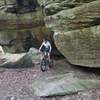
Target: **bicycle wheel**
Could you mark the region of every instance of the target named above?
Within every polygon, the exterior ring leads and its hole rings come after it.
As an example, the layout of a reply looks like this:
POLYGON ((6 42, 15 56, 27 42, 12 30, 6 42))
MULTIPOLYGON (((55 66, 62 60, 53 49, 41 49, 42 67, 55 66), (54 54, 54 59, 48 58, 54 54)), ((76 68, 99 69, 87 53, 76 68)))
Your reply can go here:
POLYGON ((42 72, 43 70, 43 72, 46 71, 46 65, 47 67, 45 59, 42 59, 40 66, 42 72))

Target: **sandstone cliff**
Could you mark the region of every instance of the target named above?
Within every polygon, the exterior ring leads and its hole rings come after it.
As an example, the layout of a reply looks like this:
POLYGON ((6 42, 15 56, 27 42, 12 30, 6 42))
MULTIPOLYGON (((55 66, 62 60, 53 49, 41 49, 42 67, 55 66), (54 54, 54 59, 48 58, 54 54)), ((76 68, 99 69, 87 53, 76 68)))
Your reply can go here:
POLYGON ((91 67, 100 67, 100 62, 99 64, 100 57, 99 59, 100 51, 99 53, 100 48, 99 43, 100 45, 100 26, 99 28, 100 22, 100 0, 62 0, 58 0, 52 1, 54 0, 48 0, 50 1, 45 0, 44 2, 41 1, 40 3, 44 6, 46 14, 45 20, 47 28, 48 27, 54 31, 54 40, 56 45, 58 49, 66 58, 71 64, 84 66, 91 67))

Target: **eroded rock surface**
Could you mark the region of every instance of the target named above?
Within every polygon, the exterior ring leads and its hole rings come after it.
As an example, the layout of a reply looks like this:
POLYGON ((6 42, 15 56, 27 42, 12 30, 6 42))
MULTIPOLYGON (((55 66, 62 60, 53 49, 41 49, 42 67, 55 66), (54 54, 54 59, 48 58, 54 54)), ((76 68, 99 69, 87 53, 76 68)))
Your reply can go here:
POLYGON ((99 68, 100 66, 100 44, 99 46, 100 42, 100 33, 99 35, 100 29, 100 25, 98 26, 93 26, 95 27, 81 29, 79 30, 69 31, 62 34, 63 33, 60 33, 54 36, 56 43, 56 44, 59 49, 65 56, 69 61, 70 62, 73 64, 78 65, 89 67, 94 67, 99 68))
POLYGON ((19 53, 14 54, 8 53, 2 53, 2 56, 0 53, 0 67, 11 68, 26 68, 24 67, 28 68, 29 66, 29 68, 34 66, 36 64, 40 63, 41 56, 42 56, 38 51, 37 49, 33 48, 31 48, 27 53, 23 53, 17 54, 19 53))
POLYGON ((55 32, 54 36, 54 40, 56 45, 58 49, 67 59, 70 63, 77 65, 85 66, 90 67, 100 67, 100 62, 99 64, 100 57, 99 59, 100 51, 99 53, 100 47, 98 44, 100 44, 100 37, 99 33, 100 29, 99 24, 100 26, 100 12, 99 14, 100 8, 100 0, 79 0, 81 1, 74 0, 68 1, 70 0, 65 0, 61 1, 57 0, 54 1, 50 0, 52 1, 39 2, 44 5, 45 5, 45 9, 52 12, 52 13, 45 17, 46 26, 50 28, 55 32), (63 9, 59 9, 58 7, 62 7, 60 8, 66 7, 63 9), (59 6, 62 5, 63 2, 65 5, 61 6, 63 7, 59 6), (73 7, 67 5, 74 5, 73 7), (52 9, 54 10, 50 10, 50 9, 52 9), (66 3, 64 3, 65 1, 66 3), (46 9, 47 7, 48 9, 46 9), (57 10, 58 9, 58 12, 57 10))
POLYGON ((73 74, 71 73, 67 73, 69 74, 64 74, 51 77, 49 77, 45 79, 40 79, 33 82, 33 89, 36 96, 46 97, 47 96, 55 96, 62 95, 60 96, 65 95, 69 95, 70 93, 70 95, 78 92, 81 91, 85 90, 90 89, 95 86, 99 84, 100 82, 99 80, 93 80, 89 79, 91 80, 87 79, 89 80, 83 79, 81 79, 73 77, 73 74))
POLYGON ((2 56, 3 58, 0 58, 2 60, 3 59, 3 62, 0 63, 0 67, 10 68, 14 68, 21 67, 19 68, 27 67, 31 67, 32 65, 32 61, 29 56, 28 57, 25 53, 19 54, 11 54, 7 53, 2 56))
MULTIPOLYGON (((44 37, 48 37, 51 41, 52 34, 45 26, 44 18, 41 7, 40 8, 38 4, 35 9, 33 5, 31 6, 36 10, 32 10, 30 6, 30 4, 31 0, 29 1, 21 0, 23 1, 22 4, 23 6, 21 8, 18 6, 20 8, 16 8, 18 4, 16 4, 16 0, 8 0, 4 2, 4 0, 1 0, 0 3, 0 34, 0 45, 2 45, 5 51, 13 53, 17 52, 23 52, 28 51, 30 47, 34 46, 35 47, 41 44, 39 44, 44 37), (15 10, 18 12, 6 11, 9 9, 15 10)), ((35 2, 37 2, 37 0, 32 0, 35 2)), ((31 3, 34 4, 36 3, 31 3)))

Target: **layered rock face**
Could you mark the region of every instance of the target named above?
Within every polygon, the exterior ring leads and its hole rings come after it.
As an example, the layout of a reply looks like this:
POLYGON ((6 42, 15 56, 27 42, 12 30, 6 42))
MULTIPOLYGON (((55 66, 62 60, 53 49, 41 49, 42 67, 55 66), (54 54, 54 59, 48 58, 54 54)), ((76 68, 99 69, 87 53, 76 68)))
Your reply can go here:
POLYGON ((39 4, 43 6, 45 8, 46 14, 46 15, 50 16, 48 15, 53 15, 60 12, 60 11, 69 9, 74 8, 78 6, 82 5, 86 3, 88 3, 92 1, 96 1, 94 0, 38 0, 39 4))
POLYGON ((100 60, 99 62, 100 58, 100 25, 92 27, 89 28, 86 28, 78 30, 77 30, 66 32, 62 34, 60 33, 56 35, 55 35, 54 39, 55 37, 56 44, 58 48, 62 53, 68 60, 71 64, 79 65, 89 67, 95 67, 99 68, 100 66, 100 60))
POLYGON ((59 27, 60 31, 62 34, 58 34, 54 36, 55 38, 55 42, 58 48, 64 55, 68 60, 70 62, 73 64, 78 65, 90 67, 100 67, 100 61, 99 63, 100 57, 99 58, 100 52, 100 45, 99 47, 100 41, 100 25, 99 27, 100 21, 100 13, 99 15, 100 7, 100 1, 97 1, 84 5, 80 7, 74 8, 74 9, 63 12, 60 13, 60 14, 63 18, 69 18, 64 21, 65 25, 64 23, 60 29, 60 25, 59 27), (62 16, 64 14, 61 13, 66 13, 66 15, 65 16, 62 16), (61 31, 62 29, 66 29, 66 31, 61 31), (66 32, 69 30, 70 32, 66 32), (74 30, 74 31, 70 31, 72 30, 74 30), (61 45, 58 45, 59 44, 61 45))
MULTIPOLYGON (((99 42, 100 20, 100 0, 38 0, 39 3, 42 8, 36 7, 35 11, 31 11, 27 10, 24 6, 28 7, 27 4, 31 4, 28 1, 22 0, 24 2, 22 3, 23 7, 18 9, 18 13, 13 13, 7 12, 10 5, 11 8, 13 3, 14 6, 16 2, 15 0, 7 0, 9 1, 5 2, 2 0, 0 2, 1 7, 0 8, 0 24, 1 22, 0 29, 0 44, 4 46, 3 47, 7 46, 4 50, 10 51, 9 50, 7 44, 11 50, 10 49, 11 52, 15 52, 24 51, 24 49, 28 49, 33 45, 38 44, 40 43, 36 41, 41 41, 44 37, 48 37, 49 40, 53 40, 52 35, 53 37, 53 32, 55 33, 54 36, 54 40, 55 44, 58 49, 66 58, 70 63, 77 65, 85 66, 90 67, 96 67, 96 68, 100 67, 99 59, 100 59, 98 55, 100 55, 99 50, 99 46, 100 40, 99 42)), ((15 7, 17 10, 16 6, 15 7)))
MULTIPOLYGON (((19 5, 18 7, 18 2, 16 5, 17 0, 10 0, 4 1, 6 0, 1 0, 0 3, 0 45, 2 45, 5 51, 6 50, 8 52, 22 52, 28 50, 29 50, 30 47, 33 46, 39 45, 39 41, 40 41, 40 43, 43 38, 48 36, 49 40, 51 37, 51 33, 45 26, 42 10, 39 6, 40 5, 35 5, 36 9, 33 4, 32 6, 33 8, 28 8, 30 7, 29 3, 30 4, 27 0, 22 0, 23 1, 22 4, 23 5, 21 9, 19 5), (16 10, 15 12, 11 10, 16 10), (33 10, 34 8, 35 10, 33 10)), ((33 3, 38 1, 35 0, 31 0, 33 1, 35 1, 32 3, 35 4, 33 3)), ((19 1, 21 2, 21 0, 19 1)))
MULTIPOLYGON (((99 63, 100 57, 99 58, 100 52, 100 45, 99 47, 100 41, 100 4, 100 0, 79 0, 81 1, 75 0, 70 0, 72 1, 67 0, 63 0, 61 1, 57 0, 53 1, 52 0, 49 2, 42 2, 45 6, 46 9, 48 6, 49 10, 48 11, 53 11, 52 14, 48 15, 48 12, 45 19, 47 27, 51 28, 55 33, 54 36, 54 40, 57 47, 60 52, 66 57, 69 62, 75 65, 79 65, 89 67, 96 67, 96 68, 100 67, 100 61, 99 63), (50 9, 53 7, 48 5, 55 3, 54 2, 58 5, 61 5, 62 3, 66 4, 62 6, 65 8, 57 11, 58 7, 55 11, 55 9, 51 10, 50 9), (66 3, 63 2, 68 2, 66 3)), ((56 7, 55 5, 54 7, 56 7)))

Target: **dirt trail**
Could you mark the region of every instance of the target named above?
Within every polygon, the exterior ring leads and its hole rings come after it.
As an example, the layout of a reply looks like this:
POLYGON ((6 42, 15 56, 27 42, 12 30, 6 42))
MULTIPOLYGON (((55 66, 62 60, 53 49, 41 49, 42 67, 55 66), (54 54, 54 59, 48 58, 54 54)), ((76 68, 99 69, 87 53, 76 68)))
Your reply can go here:
POLYGON ((34 80, 34 79, 42 77, 43 78, 48 77, 54 75, 56 75, 58 73, 65 73, 69 71, 72 71, 73 68, 77 73, 78 76, 80 73, 80 77, 84 78, 84 77, 88 78, 86 76, 88 75, 89 78, 92 78, 93 76, 100 79, 100 74, 98 75, 93 74, 95 73, 90 73, 90 74, 89 76, 88 72, 84 72, 84 70, 81 74, 78 70, 80 70, 76 68, 76 69, 72 67, 72 66, 68 64, 63 60, 61 61, 57 61, 55 64, 56 67, 52 68, 45 72, 41 72, 39 66, 39 65, 34 66, 36 67, 28 68, 18 68, 20 69, 13 68, 15 69, 11 68, 12 69, 2 68, 0 70, 0 100, 9 100, 8 97, 13 96, 14 96, 18 99, 15 100, 100 100, 99 97, 100 99, 100 88, 95 89, 88 91, 85 93, 76 94, 72 96, 53 97, 49 98, 40 98, 33 95, 34 93, 34 91, 32 89, 32 83, 34 80), (67 70, 64 69, 68 68, 67 69, 67 70))
POLYGON ((37 100, 40 98, 36 99, 38 98, 33 95, 34 93, 34 91, 32 89, 32 83, 34 80, 34 79, 44 76, 49 76, 52 72, 52 70, 50 70, 44 73, 42 72, 41 71, 39 67, 39 65, 34 66, 36 67, 28 68, 18 68, 20 69, 16 68, 18 69, 14 68, 15 69, 11 68, 10 69, 6 68, 1 68, 0 71, 0 100, 5 100, 9 98, 7 97, 13 96, 17 97, 17 100, 37 100))

